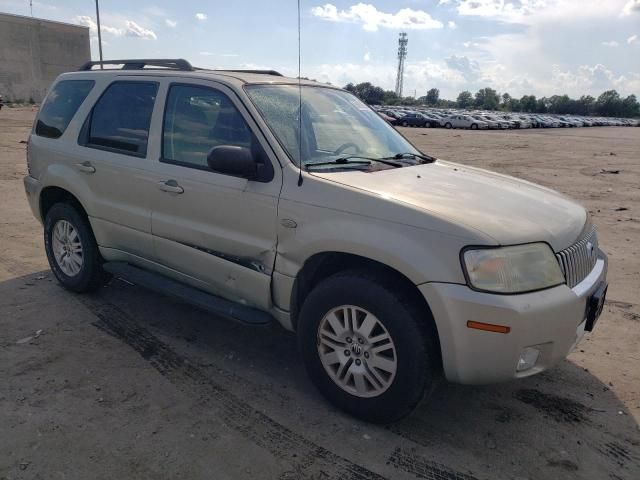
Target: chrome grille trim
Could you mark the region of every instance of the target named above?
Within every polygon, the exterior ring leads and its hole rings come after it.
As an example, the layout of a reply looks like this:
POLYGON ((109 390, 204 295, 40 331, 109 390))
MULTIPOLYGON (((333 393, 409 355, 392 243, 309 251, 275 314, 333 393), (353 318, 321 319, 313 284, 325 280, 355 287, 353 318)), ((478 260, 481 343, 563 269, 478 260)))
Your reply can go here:
POLYGON ((572 288, 582 281, 594 267, 597 260, 598 244, 597 233, 595 227, 590 226, 576 243, 563 250, 556 253, 557 258, 561 269, 565 277, 567 285, 572 288), (590 242, 592 247, 590 255, 587 247, 590 242))

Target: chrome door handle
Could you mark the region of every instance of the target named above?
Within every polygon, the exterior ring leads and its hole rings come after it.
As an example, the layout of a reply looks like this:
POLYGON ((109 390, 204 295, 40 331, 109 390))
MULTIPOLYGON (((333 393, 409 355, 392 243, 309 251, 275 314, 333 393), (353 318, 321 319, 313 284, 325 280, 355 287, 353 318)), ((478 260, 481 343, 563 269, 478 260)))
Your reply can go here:
POLYGON ((185 191, 175 180, 171 179, 163 182, 159 182, 158 185, 159 189, 165 192, 181 194, 185 191))
POLYGON ((89 161, 83 161, 85 162, 75 164, 76 168, 80 171, 84 173, 95 173, 96 169, 91 164, 89 161))

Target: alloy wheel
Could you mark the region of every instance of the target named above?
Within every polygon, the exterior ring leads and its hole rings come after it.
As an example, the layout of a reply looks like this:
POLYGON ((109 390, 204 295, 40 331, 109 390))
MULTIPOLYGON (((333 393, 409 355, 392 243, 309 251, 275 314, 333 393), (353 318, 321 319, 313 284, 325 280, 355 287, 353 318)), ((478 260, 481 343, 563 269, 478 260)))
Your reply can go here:
POLYGON ((317 347, 320 360, 327 374, 338 387, 355 396, 368 398, 378 396, 385 392, 392 384, 397 370, 397 357, 395 345, 391 336, 380 320, 374 315, 363 308, 351 305, 343 305, 330 310, 320 322, 317 333, 317 347))
POLYGON ((53 228, 52 235, 52 250, 56 262, 61 271, 66 275, 70 277, 76 276, 81 270, 84 260, 82 243, 77 230, 68 220, 58 220, 53 228))

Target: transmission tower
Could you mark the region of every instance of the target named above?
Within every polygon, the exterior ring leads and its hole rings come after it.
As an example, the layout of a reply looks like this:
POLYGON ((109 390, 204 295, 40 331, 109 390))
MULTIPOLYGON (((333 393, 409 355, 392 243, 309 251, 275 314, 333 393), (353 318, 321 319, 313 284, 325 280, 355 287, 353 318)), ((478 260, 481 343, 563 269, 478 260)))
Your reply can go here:
POLYGON ((404 70, 404 63, 406 58, 407 52, 407 46, 408 42, 407 33, 402 32, 399 35, 398 45, 399 43, 398 52, 398 64, 396 84, 395 92, 398 97, 402 97, 403 84, 404 70))

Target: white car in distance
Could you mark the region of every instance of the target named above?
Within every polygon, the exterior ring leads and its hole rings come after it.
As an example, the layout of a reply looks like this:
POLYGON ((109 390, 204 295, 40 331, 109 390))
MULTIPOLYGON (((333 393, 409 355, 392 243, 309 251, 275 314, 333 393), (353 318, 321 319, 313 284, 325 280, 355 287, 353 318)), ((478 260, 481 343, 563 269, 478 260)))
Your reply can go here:
POLYGON ((486 121, 477 119, 468 115, 452 115, 441 120, 441 124, 446 128, 466 128, 474 130, 477 129, 488 129, 489 125, 486 121))

